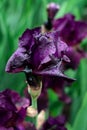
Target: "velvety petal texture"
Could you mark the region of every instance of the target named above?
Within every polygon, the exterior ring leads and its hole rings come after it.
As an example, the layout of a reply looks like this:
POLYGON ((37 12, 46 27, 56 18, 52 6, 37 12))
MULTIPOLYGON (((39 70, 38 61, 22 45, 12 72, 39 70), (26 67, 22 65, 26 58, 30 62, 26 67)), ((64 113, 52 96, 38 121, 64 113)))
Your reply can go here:
POLYGON ((12 90, 8 89, 5 90, 1 92, 0 93, 0 126, 6 128, 10 128, 10 127, 14 128, 15 127, 24 120, 26 113, 26 109, 29 105, 29 100, 24 98, 21 98, 19 95, 19 94, 12 90), (24 106, 20 105, 22 104, 23 102, 24 106), (21 104, 20 103, 21 100, 21 104))
POLYGON ((49 55, 51 55, 55 53, 56 52, 56 48, 54 42, 54 37, 48 34, 39 34, 39 35, 35 37, 35 45, 32 50, 33 52, 31 56, 32 56, 32 61, 35 66, 35 68, 37 68, 38 69, 40 65, 46 63, 50 61, 50 59, 49 55))
POLYGON ((39 27, 34 29, 29 30, 31 29, 26 29, 25 31, 19 39, 19 47, 23 47, 29 50, 31 50, 32 47, 34 43, 34 35, 38 35, 40 32, 40 28, 39 27))
POLYGON ((83 39, 87 37, 87 23, 80 21, 76 21, 74 16, 71 14, 66 14, 64 17, 57 19, 53 21, 53 29, 59 31, 60 32, 60 36, 64 42, 65 41, 69 46, 73 46, 79 44, 83 39))
POLYGON ((11 72, 14 73, 22 71, 26 66, 28 61, 29 57, 25 49, 25 48, 20 47, 20 48, 17 49, 14 53, 9 60, 8 64, 7 62, 6 70, 7 72, 11 72))
POLYGON ((0 126, 0 130, 15 130, 11 127, 12 128, 7 128, 0 126))
POLYGON ((62 78, 52 77, 44 77, 43 86, 45 89, 48 88, 52 89, 52 90, 58 94, 58 98, 62 101, 67 104, 69 104, 71 101, 70 97, 65 93, 65 86, 70 86, 73 81, 71 78, 71 80, 67 78, 67 80, 65 77, 65 79, 61 77, 62 78))
POLYGON ((66 54, 70 59, 71 60, 70 64, 67 64, 67 68, 77 69, 75 68, 77 68, 79 64, 81 59, 83 58, 87 58, 87 56, 86 52, 83 52, 85 51, 81 49, 77 49, 80 47, 78 47, 80 43, 81 43, 83 39, 87 38, 87 23, 82 21, 79 21, 75 20, 75 16, 71 14, 66 14, 66 15, 62 17, 57 19, 53 19, 51 22, 51 26, 53 26, 50 28, 56 31, 59 31, 59 36, 60 36, 62 41, 66 42, 69 47, 70 47, 67 52, 66 54))
POLYGON ((34 35, 39 33, 40 32, 40 28, 36 28, 31 30, 30 29, 26 29, 26 30, 19 39, 19 44, 18 48, 13 54, 10 58, 8 62, 7 61, 6 70, 8 73, 15 73, 20 72, 26 67, 29 62, 30 64, 30 59, 31 59, 30 55, 31 53, 31 49, 34 43, 34 35))
POLYGON ((66 55, 70 58, 71 62, 68 64, 66 64, 66 68, 68 68, 77 69, 77 68, 80 63, 81 59, 86 58, 87 58, 87 53, 83 50, 82 49, 77 47, 78 48, 69 47, 67 51, 66 50, 66 55))
MULTIPOLYGON (((21 40, 19 40, 19 44, 20 46, 18 48, 13 54, 9 60, 6 66, 6 71, 12 73, 20 72, 24 70, 26 67, 27 65, 29 69, 30 68, 31 68, 33 73, 40 71, 42 71, 43 66, 45 65, 47 66, 44 67, 47 68, 50 66, 45 64, 49 64, 51 65, 54 64, 54 67, 57 63, 57 61, 61 61, 61 62, 66 58, 64 58, 66 50, 67 50, 68 46, 67 47, 66 43, 62 42, 59 37, 58 31, 54 32, 53 32, 42 34, 37 35, 30 33, 30 36, 32 36, 32 40, 31 40, 27 38, 28 36, 28 32, 32 32, 32 31, 27 29, 24 33, 21 38, 21 40), (24 43, 25 41, 25 45, 24 43), (29 40, 26 40, 27 39, 29 40)), ((37 30, 36 28, 35 30, 37 30)))
POLYGON ((66 123, 64 116, 60 116, 53 118, 54 117, 49 117, 45 123, 44 124, 42 129, 40 130, 50 130, 48 129, 57 130, 67 130, 64 125, 65 125, 65 121, 66 123))

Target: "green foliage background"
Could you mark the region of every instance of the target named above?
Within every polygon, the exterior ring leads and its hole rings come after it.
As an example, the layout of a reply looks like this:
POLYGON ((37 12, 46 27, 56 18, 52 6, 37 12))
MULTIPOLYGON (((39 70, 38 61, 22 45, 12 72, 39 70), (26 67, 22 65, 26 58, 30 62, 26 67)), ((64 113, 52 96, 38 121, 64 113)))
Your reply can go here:
MULTIPOLYGON (((37 26, 41 26, 46 20, 47 16, 46 15, 46 7, 47 3, 52 2, 52 0, 0 0, 0 90, 2 90, 6 88, 9 88, 13 89, 17 91, 21 94, 23 94, 23 91, 26 86, 25 82, 25 78, 24 74, 20 73, 21 74, 7 74, 5 71, 6 62, 14 51, 15 51, 18 45, 18 38, 23 32, 26 28, 32 28, 37 26)), ((66 72, 70 77, 74 77, 78 80, 68 89, 67 87, 66 91, 71 97, 73 102, 71 107, 69 123, 67 125, 68 129, 71 130, 87 130, 87 60, 85 59, 83 60, 82 60, 77 70, 76 71, 70 70, 66 72)), ((53 0, 53 2, 55 2, 60 5, 61 8, 59 12, 56 17, 60 17, 69 12, 74 14, 75 15, 77 20, 81 19, 86 21, 87 23, 87 0, 53 0)), ((61 113, 62 107, 65 105, 59 101, 56 94, 50 90, 48 92, 50 101, 49 106, 51 115, 56 116, 56 113, 61 113)), ((87 39, 86 39, 82 42, 81 46, 87 50, 87 39)))

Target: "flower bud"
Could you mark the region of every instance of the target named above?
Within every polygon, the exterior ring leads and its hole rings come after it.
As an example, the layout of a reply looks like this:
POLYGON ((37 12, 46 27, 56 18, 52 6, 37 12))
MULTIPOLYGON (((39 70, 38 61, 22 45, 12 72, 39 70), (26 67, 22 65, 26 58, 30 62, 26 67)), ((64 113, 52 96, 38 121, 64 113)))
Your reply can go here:
POLYGON ((53 3, 48 4, 47 7, 48 18, 53 19, 55 16, 57 12, 58 10, 59 12, 60 6, 52 2, 53 3))
POLYGON ((45 22, 44 27, 43 25, 41 31, 42 29, 42 34, 43 32, 47 32, 51 31, 51 30, 53 26, 53 20, 56 14, 60 7, 58 7, 60 6, 56 4, 52 2, 53 3, 48 4, 47 9, 48 19, 46 23, 45 22))
POLYGON ((36 99, 40 96, 42 87, 42 82, 40 82, 40 85, 35 87, 33 86, 28 85, 28 91, 33 99, 36 99))
POLYGON ((39 130, 41 128, 45 121, 45 111, 43 110, 38 114, 37 119, 37 130, 39 130))
POLYGON ((30 105, 27 109, 27 116, 31 117, 35 117, 37 114, 38 113, 36 109, 31 106, 30 105))

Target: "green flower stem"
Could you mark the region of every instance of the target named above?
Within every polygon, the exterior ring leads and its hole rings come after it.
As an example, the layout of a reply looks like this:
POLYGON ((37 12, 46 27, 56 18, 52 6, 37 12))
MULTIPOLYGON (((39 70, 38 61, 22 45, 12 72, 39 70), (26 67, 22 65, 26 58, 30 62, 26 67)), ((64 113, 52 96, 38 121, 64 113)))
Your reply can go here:
MULTIPOLYGON (((39 85, 35 86, 28 86, 28 92, 31 96, 32 103, 32 107, 38 111, 37 104, 37 100, 39 96, 41 93, 42 86, 42 82, 40 82, 39 85)), ((33 122, 35 125, 36 127, 37 125, 37 114, 34 118, 33 116, 33 122)))
MULTIPOLYGON (((32 107, 36 109, 37 111, 37 98, 35 98, 31 97, 32 101, 32 107)), ((37 125, 37 114, 33 119, 33 123, 34 123, 36 127, 37 125)))
POLYGON ((31 97, 32 101, 32 107, 36 109, 37 111, 37 98, 35 98, 31 97))

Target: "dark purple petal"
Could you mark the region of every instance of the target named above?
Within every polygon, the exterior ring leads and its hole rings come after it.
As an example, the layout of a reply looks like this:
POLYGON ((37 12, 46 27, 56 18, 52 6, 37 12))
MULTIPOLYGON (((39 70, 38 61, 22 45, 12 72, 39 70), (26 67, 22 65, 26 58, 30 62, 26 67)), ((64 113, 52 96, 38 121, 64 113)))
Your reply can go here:
POLYGON ((66 63, 66 68, 71 68, 76 69, 78 66, 82 58, 87 58, 87 53, 82 50, 83 49, 76 48, 76 49, 71 47, 69 48, 68 49, 66 53, 66 55, 70 58, 71 62, 67 64, 66 63))
POLYGON ((67 44, 59 39, 58 38, 58 42, 56 44, 56 51, 55 56, 61 59, 67 50, 68 48, 67 44))
POLYGON ((30 63, 30 59, 31 49, 34 44, 34 35, 39 33, 40 32, 40 28, 36 28, 31 30, 27 29, 19 39, 19 47, 18 48, 13 54, 10 58, 6 66, 6 71, 10 73, 15 73, 23 71, 28 63, 29 61, 30 63))
POLYGON ((11 99, 11 101, 16 105, 17 109, 18 107, 21 108, 21 107, 26 108, 29 106, 29 100, 26 98, 25 97, 21 98, 19 94, 16 92, 12 90, 8 89, 7 88, 4 92, 3 90, 3 95, 4 95, 10 99, 11 99))
POLYGON ((44 110, 48 108, 48 99, 47 90, 43 89, 45 90, 42 90, 41 94, 38 99, 38 112, 41 112, 39 111, 44 110))
POLYGON ((50 88, 54 90, 58 95, 60 100, 68 104, 69 102, 70 104, 71 100, 65 93, 64 90, 65 86, 70 85, 71 85, 71 83, 76 79, 68 78, 65 74, 64 76, 63 69, 63 64, 62 66, 63 62, 61 61, 60 61, 56 64, 58 65, 49 66, 49 68, 44 69, 40 71, 34 72, 35 73, 38 75, 41 75, 43 79, 43 82, 42 83, 44 88, 50 88))
POLYGON ((13 103, 17 103, 20 98, 20 95, 16 92, 12 90, 8 89, 7 89, 2 92, 4 96, 5 95, 7 97, 9 97, 12 101, 13 103))
POLYGON ((62 115, 57 117, 56 118, 56 122, 58 122, 61 126, 64 125, 65 125, 66 121, 64 116, 62 115))
POLYGON ((56 118, 50 117, 48 118, 44 124, 42 129, 40 130, 50 130, 48 129, 57 130, 67 130, 64 125, 65 125, 65 121, 66 122, 63 116, 58 116, 60 117, 54 117, 56 118))
POLYGON ((25 98, 20 98, 16 103, 17 108, 24 107, 22 108, 27 108, 29 105, 30 104, 29 99, 28 99, 24 97, 25 98))
POLYGON ((56 64, 58 65, 54 65, 50 66, 47 68, 40 71, 34 71, 33 73, 40 75, 53 77, 53 76, 57 78, 62 78, 72 82, 73 81, 75 80, 70 78, 69 78, 65 75, 63 74, 62 65, 62 61, 60 61, 56 64))
POLYGON ((82 41, 86 36, 87 38, 87 23, 80 21, 75 21, 74 19, 75 17, 71 14, 66 14, 65 16, 56 20, 54 20, 53 26, 54 30, 58 30, 60 32, 60 36, 62 40, 63 40, 70 46, 76 45, 77 44, 82 41))
POLYGON ((29 104, 29 100, 28 102, 27 99, 26 98, 25 103, 22 104, 25 106, 20 105, 18 108, 17 104, 19 103, 19 100, 22 101, 24 100, 22 99, 21 98, 16 92, 9 89, 5 89, 7 90, 0 92, 0 125, 5 127, 6 128, 14 127, 15 126, 19 123, 23 121, 26 115, 26 111, 25 109, 29 104), (27 101, 27 103, 26 105, 26 101, 27 101))
MULTIPOLYGON (((43 34, 38 35, 34 38, 36 39, 35 42, 36 43, 33 48, 32 51, 31 57, 32 61, 33 64, 31 65, 33 66, 34 63, 35 67, 34 65, 35 70, 36 68, 38 69, 44 64, 46 64, 51 61, 51 57, 49 56, 52 56, 54 53, 55 57, 56 57, 60 59, 62 59, 62 57, 64 58, 63 56, 65 53, 68 47, 66 43, 60 40, 59 36, 59 32, 57 31, 54 32, 43 34)), ((67 56, 68 61, 69 63, 69 60, 67 56)))
POLYGON ((4 126, 0 126, 0 130, 14 130, 14 128, 5 128, 4 126))
POLYGON ((72 85, 71 84, 73 81, 62 79, 64 78, 52 77, 47 77, 49 78, 45 77, 43 81, 43 86, 45 89, 48 88, 52 89, 55 93, 57 93, 60 100, 68 104, 71 102, 70 96, 69 98, 68 96, 65 92, 64 90, 66 86, 72 85))
POLYGON ((22 123, 18 124, 16 128, 14 129, 17 130, 36 130, 35 126, 31 123, 29 122, 25 122, 25 121, 22 123))
POLYGON ((13 54, 8 61, 6 67, 6 72, 13 73, 15 73, 23 71, 26 65, 29 58, 27 53, 25 49, 23 48, 18 48, 13 54))
POLYGON ((23 47, 27 49, 27 50, 31 50, 31 46, 32 47, 34 43, 34 39, 33 35, 36 35, 40 33, 40 27, 30 30, 31 29, 26 29, 25 31, 19 39, 19 47, 23 47))
POLYGON ((47 33, 48 38, 49 37, 51 37, 49 38, 53 40, 53 44, 55 45, 56 49, 55 56, 58 58, 62 58, 63 54, 65 53, 68 48, 68 46, 65 42, 61 41, 60 34, 61 33, 57 30, 49 33, 47 33))
POLYGON ((23 108, 23 105, 20 110, 18 112, 18 116, 16 120, 17 125, 18 124, 24 120, 26 116, 26 109, 23 108))
POLYGON ((53 29, 58 31, 60 32, 60 36, 63 41, 67 43, 67 44, 71 47, 66 49, 67 51, 65 53, 69 58, 71 62, 68 65, 67 63, 67 68, 71 68, 75 69, 77 68, 79 64, 81 59, 87 57, 85 52, 82 50, 77 48, 76 45, 80 43, 83 39, 87 37, 87 23, 80 21, 76 21, 74 16, 71 14, 66 14, 65 16, 56 20, 54 20, 53 25, 54 23, 53 28, 53 29), (72 47, 74 48, 71 48, 72 47))
POLYGON ((49 55, 50 55, 54 54, 56 50, 52 37, 48 36, 50 35, 45 34, 41 34, 37 36, 35 42, 36 40, 36 43, 33 49, 32 57, 32 61, 35 66, 36 69, 37 67, 37 70, 40 65, 50 61, 50 59, 49 55))
POLYGON ((12 111, 8 110, 6 110, 0 107, 0 125, 3 126, 7 125, 9 122, 9 118, 10 120, 12 116, 12 114, 13 116, 12 111))
POLYGON ((1 109, 0 110, 8 108, 6 109, 10 111, 11 110, 15 111, 16 109, 16 108, 12 101, 10 97, 10 95, 5 95, 4 92, 1 92, 0 95, 0 107, 1 109))
POLYGON ((24 122, 24 127, 25 129, 23 130, 36 130, 35 126, 31 123, 27 122, 24 122))

